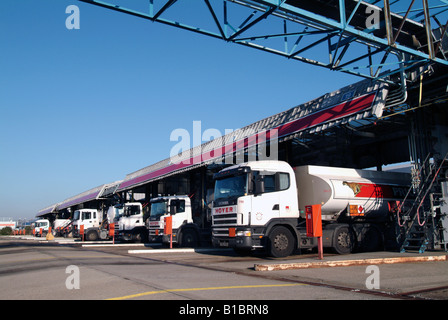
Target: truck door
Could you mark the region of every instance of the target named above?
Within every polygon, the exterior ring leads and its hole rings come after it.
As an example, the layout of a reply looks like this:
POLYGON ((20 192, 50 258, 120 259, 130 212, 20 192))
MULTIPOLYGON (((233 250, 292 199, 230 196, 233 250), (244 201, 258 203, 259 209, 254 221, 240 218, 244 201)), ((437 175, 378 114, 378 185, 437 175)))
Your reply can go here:
POLYGON ((285 172, 276 172, 275 183, 276 192, 279 198, 279 216, 288 218, 291 217, 298 216, 298 212, 297 193, 295 184, 292 180, 290 174, 285 172))
POLYGON ((173 218, 172 219, 172 225, 173 229, 177 229, 182 225, 184 221, 187 221, 187 223, 192 222, 191 219, 191 208, 188 209, 190 210, 186 210, 186 201, 182 199, 172 199, 171 201, 170 199, 169 207, 170 213, 173 218), (190 216, 188 216, 188 213, 190 213, 190 216))
MULTIPOLYGON (((271 219, 280 216, 280 201, 279 192, 276 192, 276 177, 275 173, 266 173, 254 171, 252 182, 254 185, 252 203, 252 211, 250 215, 250 225, 264 225, 271 219)), ((242 221, 245 225, 246 221, 242 221)))
POLYGON ((122 219, 124 224, 124 230, 131 230, 137 227, 143 226, 144 224, 143 218, 142 207, 139 203, 134 205, 129 205, 125 207, 124 219, 122 219))
POLYGON ((92 228, 94 225, 94 218, 93 216, 94 212, 90 211, 83 211, 82 214, 82 219, 85 231, 86 230, 89 228, 92 228))

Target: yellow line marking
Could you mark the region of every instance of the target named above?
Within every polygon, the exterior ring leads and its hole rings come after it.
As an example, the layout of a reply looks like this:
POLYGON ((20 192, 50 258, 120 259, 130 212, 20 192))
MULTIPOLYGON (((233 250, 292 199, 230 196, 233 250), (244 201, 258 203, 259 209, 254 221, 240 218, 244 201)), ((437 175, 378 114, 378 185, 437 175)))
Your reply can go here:
POLYGON ((196 288, 170 289, 151 291, 130 295, 119 297, 107 299, 105 300, 122 300, 135 298, 144 296, 148 295, 161 294, 159 293, 182 292, 200 291, 213 290, 218 290, 235 289, 258 288, 286 287, 299 286, 306 285, 308 284, 280 284, 276 285, 255 285, 233 286, 212 287, 196 288))

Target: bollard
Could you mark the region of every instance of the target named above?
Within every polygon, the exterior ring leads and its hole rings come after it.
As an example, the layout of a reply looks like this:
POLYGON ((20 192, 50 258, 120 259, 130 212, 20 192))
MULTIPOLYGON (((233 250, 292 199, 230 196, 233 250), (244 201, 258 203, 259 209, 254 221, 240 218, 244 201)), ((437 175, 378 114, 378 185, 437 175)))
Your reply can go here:
POLYGON ((164 234, 167 235, 169 234, 170 236, 170 250, 172 247, 172 216, 169 216, 165 218, 164 234))
POLYGON ((306 215, 306 225, 307 237, 317 237, 318 243, 318 259, 323 260, 323 251, 322 228, 321 209, 321 205, 313 205, 305 207, 306 215))
POLYGON ((80 227, 80 231, 79 232, 82 237, 82 241, 84 241, 84 225, 81 225, 80 227))
POLYGON ((112 223, 110 224, 109 225, 109 236, 112 237, 113 241, 113 244, 115 244, 115 225, 116 224, 112 223))

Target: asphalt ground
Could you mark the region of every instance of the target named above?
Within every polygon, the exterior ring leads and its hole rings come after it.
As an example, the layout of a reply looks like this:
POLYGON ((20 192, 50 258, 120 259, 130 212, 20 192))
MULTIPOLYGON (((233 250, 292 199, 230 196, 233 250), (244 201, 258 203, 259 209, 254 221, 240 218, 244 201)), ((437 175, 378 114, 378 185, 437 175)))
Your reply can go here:
MULTIPOLYGON (((263 312, 263 307, 273 310, 294 308, 294 301, 303 300, 313 301, 330 300, 346 301, 391 300, 448 300, 448 265, 445 251, 418 253, 377 252, 346 255, 324 254, 324 259, 319 261, 317 253, 296 255, 283 259, 270 258, 262 255, 238 256, 231 250, 216 250, 208 247, 198 250, 168 249, 155 245, 129 244, 113 244, 109 242, 81 243, 68 239, 57 239, 50 241, 28 237, 2 237, 0 241, 0 299, 5 300, 151 300, 177 302, 170 310, 178 315, 182 312, 181 308, 206 306, 213 302, 214 315, 229 315, 233 312, 263 312), (276 304, 272 301, 283 301, 289 308, 276 304), (241 303, 254 309, 239 309, 241 303), (77 289, 75 275, 79 280, 77 289)), ((206 311, 193 308, 193 312, 206 311)))

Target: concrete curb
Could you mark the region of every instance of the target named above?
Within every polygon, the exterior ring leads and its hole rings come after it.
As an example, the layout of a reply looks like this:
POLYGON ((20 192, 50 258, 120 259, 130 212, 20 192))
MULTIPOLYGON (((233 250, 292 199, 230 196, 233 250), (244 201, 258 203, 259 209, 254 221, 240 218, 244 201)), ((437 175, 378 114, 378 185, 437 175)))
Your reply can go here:
POLYGON ((157 253, 190 253, 197 252, 195 253, 212 252, 219 252, 231 250, 233 249, 224 249, 208 248, 210 249, 205 248, 201 249, 189 248, 174 248, 172 249, 157 249, 137 250, 128 250, 129 255, 130 254, 137 254, 152 253, 150 254, 157 253))
POLYGON ((117 243, 113 244, 112 242, 108 242, 99 244, 98 242, 92 242, 89 244, 90 243, 84 244, 82 244, 82 247, 143 247, 150 246, 148 247, 155 246, 161 246, 161 244, 150 244, 152 245, 141 243, 117 243))
POLYGON ((281 270, 304 269, 311 268, 334 267, 343 267, 363 265, 393 264, 399 263, 422 262, 447 261, 447 255, 441 255, 439 256, 432 256, 410 257, 381 258, 347 260, 335 261, 304 262, 298 263, 272 264, 255 264, 254 267, 255 271, 277 271, 281 270))

